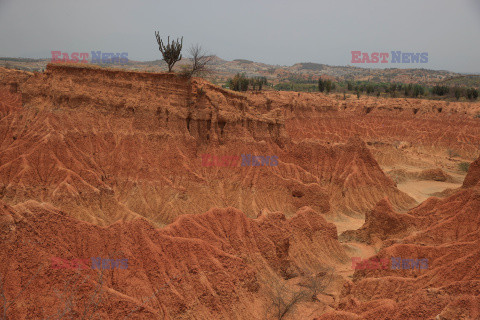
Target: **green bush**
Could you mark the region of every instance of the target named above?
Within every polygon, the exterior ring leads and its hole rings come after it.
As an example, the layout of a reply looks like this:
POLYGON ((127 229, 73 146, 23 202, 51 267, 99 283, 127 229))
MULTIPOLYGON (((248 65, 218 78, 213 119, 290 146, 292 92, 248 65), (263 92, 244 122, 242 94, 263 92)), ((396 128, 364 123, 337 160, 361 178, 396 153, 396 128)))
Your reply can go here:
POLYGON ((234 77, 233 79, 229 79, 227 82, 230 89, 236 91, 246 91, 248 90, 249 80, 244 74, 237 73, 234 77))
POLYGON ((313 92, 317 90, 318 90, 318 85, 314 84, 304 83, 295 83, 283 82, 278 84, 274 85, 273 89, 280 91, 293 91, 300 92, 298 91, 307 92, 313 92))
POLYGON ((441 86, 437 85, 432 88, 432 94, 438 95, 441 96, 445 95, 449 93, 449 87, 445 86, 441 86))
POLYGON ((258 88, 261 92, 263 85, 267 85, 267 78, 265 77, 253 77, 249 79, 249 80, 250 85, 254 88, 252 89, 255 90, 258 88))
POLYGON ((329 93, 336 88, 336 85, 330 80, 324 80, 320 78, 318 81, 318 89, 320 92, 324 92, 326 90, 328 94, 329 93))
POLYGON ((466 94, 468 99, 471 100, 475 100, 477 99, 479 94, 478 90, 477 90, 474 88, 469 88, 471 89, 467 89, 466 94))
POLYGON ((460 100, 459 99, 461 96, 461 90, 459 88, 455 88, 455 92, 454 93, 456 100, 460 100))
POLYGON ((470 164, 471 163, 465 162, 461 162, 463 163, 459 163, 458 166, 461 171, 468 172, 470 164))

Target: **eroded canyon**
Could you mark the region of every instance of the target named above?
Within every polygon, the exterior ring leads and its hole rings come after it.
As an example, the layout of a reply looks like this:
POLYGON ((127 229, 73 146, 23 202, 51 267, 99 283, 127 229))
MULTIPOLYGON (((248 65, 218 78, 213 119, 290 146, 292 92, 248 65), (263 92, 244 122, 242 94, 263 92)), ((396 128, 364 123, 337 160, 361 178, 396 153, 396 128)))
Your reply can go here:
POLYGON ((238 93, 215 86, 202 79, 187 79, 177 75, 134 72, 57 64, 48 66, 44 73, 30 73, 0 68, 0 161, 1 231, 0 296, 4 298, 3 313, 9 319, 83 318, 120 319, 480 319, 480 130, 480 103, 367 97, 342 97, 317 93, 277 92, 273 91, 238 93), (115 253, 128 260, 128 269, 96 270, 51 269, 51 257, 75 258, 106 257, 115 253), (427 270, 352 270, 351 257, 374 258, 428 258, 427 270), (220 155, 278 155, 278 166, 203 167, 201 154, 220 155), (463 163, 472 163, 467 172, 461 169, 463 163))

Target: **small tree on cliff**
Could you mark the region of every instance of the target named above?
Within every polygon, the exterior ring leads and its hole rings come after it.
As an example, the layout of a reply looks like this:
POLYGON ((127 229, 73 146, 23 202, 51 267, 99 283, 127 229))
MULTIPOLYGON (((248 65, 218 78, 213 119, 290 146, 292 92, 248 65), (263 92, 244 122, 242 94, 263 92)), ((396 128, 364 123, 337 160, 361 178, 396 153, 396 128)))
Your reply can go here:
POLYGON ((188 49, 192 59, 192 65, 190 69, 187 73, 187 76, 191 77, 192 76, 206 74, 210 73, 213 71, 209 68, 209 64, 213 61, 214 56, 206 54, 202 47, 197 44, 188 49))
POLYGON ((168 35, 167 42, 167 46, 163 43, 159 35, 159 32, 155 32, 156 37, 160 52, 162 53, 163 59, 168 65, 168 72, 172 72, 171 71, 173 67, 176 62, 181 60, 182 57, 181 52, 183 44, 183 36, 179 42, 178 37, 176 41, 172 39, 171 44, 168 35))

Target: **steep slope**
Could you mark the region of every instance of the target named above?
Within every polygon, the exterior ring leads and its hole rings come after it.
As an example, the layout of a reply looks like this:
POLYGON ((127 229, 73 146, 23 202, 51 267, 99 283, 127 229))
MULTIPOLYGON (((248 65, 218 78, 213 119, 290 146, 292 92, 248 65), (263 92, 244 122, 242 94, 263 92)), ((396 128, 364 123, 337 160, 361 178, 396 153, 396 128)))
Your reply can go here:
POLYGON ((237 93, 219 88, 200 79, 187 79, 171 74, 157 74, 49 64, 46 73, 30 74, 0 70, 0 191, 1 285, 12 318, 60 317, 63 311, 73 318, 97 313, 101 318, 120 319, 128 315, 137 319, 266 319, 268 312, 305 288, 314 287, 286 317, 313 319, 330 310, 322 319, 338 317, 376 319, 420 319, 438 316, 446 318, 478 317, 478 254, 480 195, 478 183, 479 160, 472 164, 463 186, 443 199, 431 198, 414 208, 415 200, 397 188, 396 183, 379 166, 409 165, 429 179, 432 173, 452 173, 425 166, 438 160, 440 167, 453 165, 440 157, 449 156, 446 148, 454 148, 450 156, 460 162, 474 155, 480 134, 479 120, 472 118, 479 105, 461 103, 438 106, 436 101, 386 99, 380 102, 372 98, 344 101, 328 95, 285 92, 237 93), (357 270, 339 295, 354 243, 377 252, 377 257, 429 258, 429 270, 357 270), (52 256, 71 260, 95 257, 128 258, 128 269, 109 269, 101 275, 94 270, 55 269, 50 266, 52 256), (278 157, 278 166, 202 166, 203 154, 235 156, 246 154, 278 157), (367 220, 361 229, 336 235, 351 225, 350 220, 360 221, 367 220), (330 275, 330 282, 326 285, 315 282, 330 275))
MULTIPOLYGON (((395 270, 390 268, 386 270, 356 270, 352 282, 346 282, 338 307, 338 311, 332 311, 316 319, 336 319, 343 315, 347 318, 381 319, 476 319, 480 317, 479 299, 480 279, 480 188, 476 185, 469 187, 467 182, 465 188, 444 199, 431 198, 405 214, 399 214, 393 211, 386 201, 381 202, 367 217, 367 221, 361 229, 344 233, 341 237, 354 238, 359 240, 368 241, 375 237, 384 241, 381 250, 372 259, 390 259, 396 257, 407 259, 428 259, 428 269, 395 270), (381 212, 382 208, 388 210, 387 214, 381 212)), ((468 177, 478 175, 478 167, 473 165, 468 177)))
POLYGON ((30 201, 12 208, 2 204, 2 239, 11 239, 2 243, 1 258, 2 291, 11 306, 7 314, 12 318, 43 318, 64 312, 68 316, 78 315, 85 311, 87 316, 97 315, 105 319, 121 319, 128 315, 135 319, 189 319, 193 314, 200 319, 224 318, 247 319, 255 318, 258 311, 269 307, 267 288, 272 283, 280 283, 292 277, 310 273, 320 267, 344 262, 348 259, 337 239, 336 228, 310 209, 304 209, 290 219, 279 213, 265 213, 256 220, 249 219, 241 212, 233 208, 212 210, 203 214, 183 216, 163 230, 156 229, 142 218, 126 223, 118 223, 104 228, 70 218, 67 214, 48 205, 30 201), (52 257, 58 257, 70 261, 95 257, 128 259, 128 268, 96 271, 89 266, 78 269, 52 268, 52 257), (13 224, 16 228, 4 228, 13 224))
POLYGON ((478 186, 480 183, 480 158, 474 162, 470 165, 469 170, 466 177, 465 178, 463 185, 464 188, 470 188, 468 187, 478 186))
MULTIPOLYGON (((155 74, 49 64, 46 74, 36 74, 18 85, 22 98, 23 108, 3 106, 9 115, 0 119, 0 128, 4 133, 4 144, 0 150, 3 199, 12 205, 32 199, 41 202, 47 201, 76 218, 102 225, 142 216, 160 224, 170 223, 179 215, 187 213, 203 213, 211 208, 232 206, 241 209, 250 217, 256 217, 261 210, 280 211, 290 216, 304 205, 323 213, 330 212, 333 219, 337 214, 362 215, 387 195, 397 209, 403 210, 414 205, 414 200, 397 190, 394 183, 384 175, 364 144, 356 138, 343 145, 331 145, 317 141, 293 142, 285 130, 284 112, 289 106, 282 95, 265 103, 265 97, 256 94, 248 95, 224 90, 201 80, 190 80, 170 74, 155 74), (279 165, 275 167, 202 167, 202 154, 233 155, 249 154, 279 157, 279 165)), ((322 96, 305 102, 311 104, 322 103, 322 96)), ((321 112, 330 110, 326 107, 319 107, 321 112)))

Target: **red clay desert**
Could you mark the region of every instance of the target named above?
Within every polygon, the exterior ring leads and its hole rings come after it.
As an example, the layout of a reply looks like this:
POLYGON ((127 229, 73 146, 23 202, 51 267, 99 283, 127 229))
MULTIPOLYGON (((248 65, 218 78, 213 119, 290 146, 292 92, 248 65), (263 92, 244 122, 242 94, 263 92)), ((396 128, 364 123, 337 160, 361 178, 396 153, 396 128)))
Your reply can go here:
POLYGON ((32 1, 0 3, 0 295, 0 320, 42 319, 285 320, 480 320, 480 72, 478 43, 472 42, 480 7, 465 1, 442 5, 430 0, 395 5, 368 0, 360 6, 356 1, 306 3, 244 3, 216 2, 207 8, 197 1, 184 6, 163 1, 128 4, 58 2, 47 0, 42 4, 32 1), (366 63, 358 52, 371 57, 398 52, 421 53, 421 59, 387 59, 381 63, 366 63), (55 31, 48 26, 87 20, 90 25, 55 31), (195 44, 196 40, 210 45, 223 59, 195 44), (123 59, 108 59, 97 53, 115 53, 123 59))

